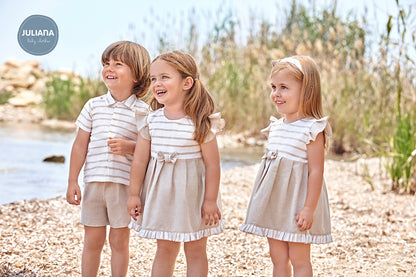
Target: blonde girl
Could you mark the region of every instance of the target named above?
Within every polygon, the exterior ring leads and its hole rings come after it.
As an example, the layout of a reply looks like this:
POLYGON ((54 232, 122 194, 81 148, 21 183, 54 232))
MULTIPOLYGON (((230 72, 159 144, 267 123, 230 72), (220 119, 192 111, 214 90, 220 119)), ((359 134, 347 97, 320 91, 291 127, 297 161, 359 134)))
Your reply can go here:
POLYGON ((292 268, 295 276, 313 276, 310 258, 310 243, 328 243, 332 241, 330 221, 330 212, 326 187, 323 176, 324 170, 324 154, 331 132, 327 117, 323 117, 321 98, 320 76, 316 64, 309 56, 294 56, 273 62, 271 77, 271 90, 270 98, 279 113, 282 117, 278 120, 272 116, 270 125, 261 131, 268 136, 268 145, 257 175, 249 205, 245 222, 240 229, 245 232, 267 237, 273 266, 273 276, 291 276, 292 268))
POLYGON ((187 276, 208 276, 208 264, 206 251, 207 237, 222 232, 224 224, 221 219, 221 210, 219 194, 220 170, 220 161, 217 143, 215 136, 220 124, 220 113, 214 114, 214 102, 200 80, 197 66, 192 56, 176 51, 159 55, 151 64, 150 73, 152 97, 150 105, 154 111, 147 116, 145 123, 137 122, 140 129, 131 169, 130 186, 130 196, 128 202, 128 211, 134 220, 129 226, 137 231, 140 237, 157 239, 157 250, 152 269, 152 276, 172 276, 181 242, 184 242, 184 251, 187 260, 187 276))

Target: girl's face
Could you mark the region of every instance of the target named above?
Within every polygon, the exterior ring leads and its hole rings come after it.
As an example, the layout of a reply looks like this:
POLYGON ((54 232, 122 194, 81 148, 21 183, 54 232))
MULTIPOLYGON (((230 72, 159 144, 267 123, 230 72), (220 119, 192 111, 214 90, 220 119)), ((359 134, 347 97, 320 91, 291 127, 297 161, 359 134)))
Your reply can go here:
POLYGON ((300 119, 299 110, 300 104, 301 86, 301 82, 294 78, 289 70, 284 69, 274 73, 271 77, 271 86, 272 90, 270 96, 270 97, 276 108, 278 112, 285 117, 285 122, 290 123, 300 119))
POLYGON ((128 65, 120 61, 111 59, 103 64, 102 75, 103 80, 105 84, 112 94, 117 97, 122 96, 127 96, 131 95, 133 87, 137 81, 134 76, 132 71, 128 65))
POLYGON ((150 64, 150 73, 151 83, 150 87, 153 94, 157 101, 162 104, 166 107, 183 107, 185 100, 185 80, 177 70, 167 62, 159 59, 150 64))

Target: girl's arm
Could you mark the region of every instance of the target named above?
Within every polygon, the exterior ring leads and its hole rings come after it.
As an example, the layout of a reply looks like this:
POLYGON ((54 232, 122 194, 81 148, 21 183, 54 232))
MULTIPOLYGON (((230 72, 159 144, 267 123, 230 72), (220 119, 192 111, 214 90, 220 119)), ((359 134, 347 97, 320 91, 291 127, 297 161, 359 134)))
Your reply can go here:
POLYGON ((204 201, 202 207, 201 215, 204 219, 206 225, 216 225, 221 218, 221 213, 217 204, 217 199, 219 190, 221 169, 220 168, 220 159, 218 147, 216 138, 214 137, 213 139, 206 143, 201 144, 201 149, 206 171, 205 174, 205 190, 204 201))
POLYGON ((81 191, 79 186, 78 181, 79 174, 84 164, 86 158, 90 137, 90 133, 78 128, 78 131, 72 147, 70 159, 69 174, 67 191, 66 195, 66 199, 68 203, 78 205, 81 203, 81 191))
POLYGON ((150 153, 150 140, 146 140, 139 134, 137 140, 132 163, 131 168, 130 175, 129 198, 127 204, 127 209, 131 217, 135 220, 137 220, 137 216, 141 214, 141 208, 140 193, 142 185, 145 175, 149 159, 150 153))
POLYGON ((307 145, 308 167, 308 180, 307 195, 303 209, 298 213, 296 219, 298 227, 302 232, 308 230, 312 227, 313 219, 313 215, 317 205, 320 195, 322 187, 324 168, 324 138, 323 131, 317 135, 316 140, 311 142, 307 145))

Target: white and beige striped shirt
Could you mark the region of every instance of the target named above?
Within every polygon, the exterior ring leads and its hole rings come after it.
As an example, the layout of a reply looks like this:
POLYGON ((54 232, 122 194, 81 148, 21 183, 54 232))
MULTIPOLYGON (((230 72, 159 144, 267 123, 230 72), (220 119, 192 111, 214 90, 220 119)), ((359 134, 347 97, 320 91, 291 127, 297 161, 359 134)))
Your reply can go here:
POLYGON ((284 123, 282 118, 278 119, 271 117, 271 122, 269 126, 261 131, 263 133, 268 136, 268 141, 267 150, 272 151, 276 151, 278 156, 284 157, 296 161, 307 163, 307 144, 315 140, 317 135, 321 132, 325 130, 328 120, 328 116, 320 119, 310 118, 306 118, 290 123, 284 123))
POLYGON ((114 182, 129 185, 129 177, 132 158, 133 154, 120 155, 116 155, 112 153, 108 145, 109 138, 120 138, 135 142, 137 139, 137 130, 135 114, 136 110, 140 110, 145 114, 148 110, 148 105, 134 95, 121 102, 115 101, 110 92, 106 94, 91 99, 86 103, 76 121, 76 125, 83 130, 90 133, 90 140, 86 159, 84 167, 84 183, 95 182, 114 182))
MULTIPOLYGON (((167 119, 164 113, 164 107, 148 114, 147 123, 148 128, 146 128, 141 133, 144 138, 151 139, 151 155, 156 158, 160 152, 166 155, 176 153, 178 159, 190 159, 202 157, 200 144, 194 140, 194 135, 195 125, 189 116, 186 116, 180 119, 174 120, 167 119)), ((217 113, 210 116, 211 122, 211 130, 205 141, 206 142, 211 140, 220 128, 220 113, 217 113)))

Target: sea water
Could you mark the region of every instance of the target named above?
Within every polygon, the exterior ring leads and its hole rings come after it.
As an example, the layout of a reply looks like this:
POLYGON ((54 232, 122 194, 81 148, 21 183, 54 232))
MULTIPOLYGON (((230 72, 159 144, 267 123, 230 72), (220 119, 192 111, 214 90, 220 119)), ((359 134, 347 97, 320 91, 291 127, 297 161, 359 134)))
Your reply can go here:
MULTIPOLYGON (((72 131, 59 130, 47 128, 37 124, 19 123, 0 123, 0 205, 17 201, 34 199, 35 198, 46 199, 65 195, 66 191, 69 167, 69 163, 71 148, 76 134, 72 131), (65 163, 57 163, 43 162, 44 158, 53 155, 61 155, 65 157, 65 163)), ((227 170, 237 166, 242 166, 256 163, 260 161, 263 150, 254 148, 245 148, 243 149, 221 149, 221 166, 222 170, 227 170)), ((82 185, 82 170, 79 179, 79 184, 82 185)))

